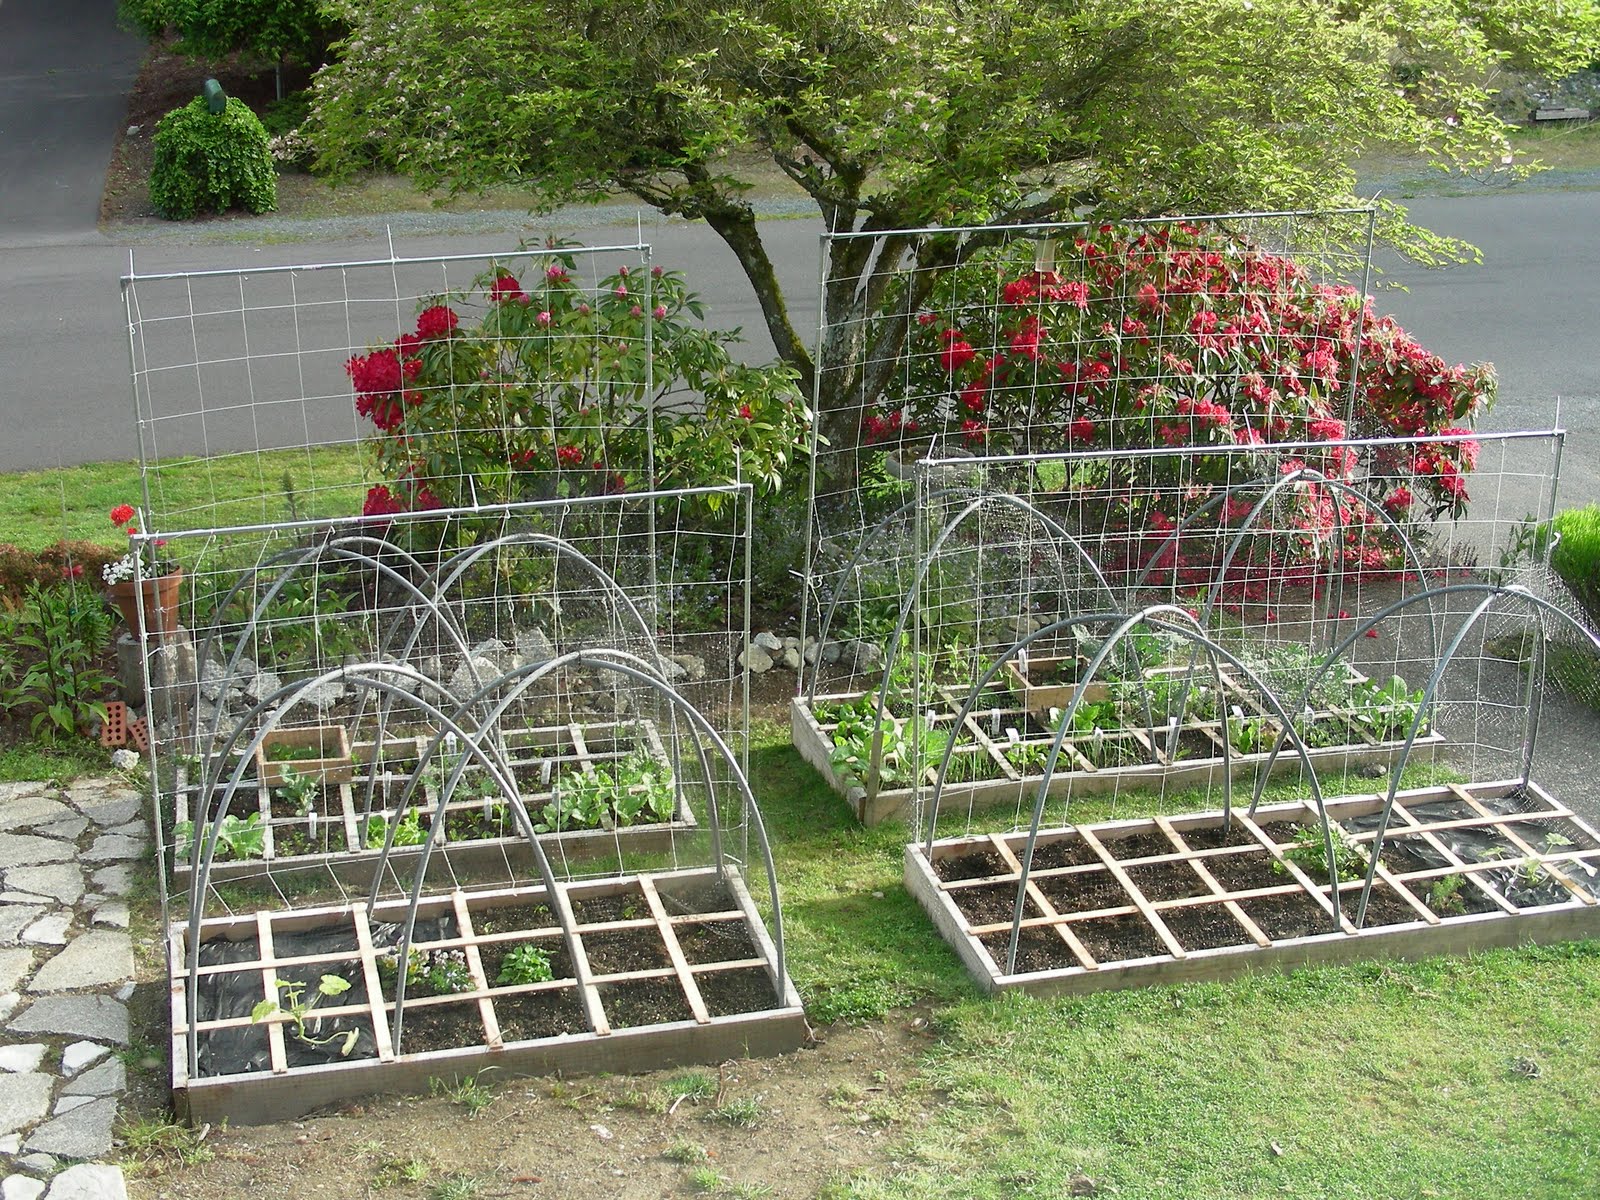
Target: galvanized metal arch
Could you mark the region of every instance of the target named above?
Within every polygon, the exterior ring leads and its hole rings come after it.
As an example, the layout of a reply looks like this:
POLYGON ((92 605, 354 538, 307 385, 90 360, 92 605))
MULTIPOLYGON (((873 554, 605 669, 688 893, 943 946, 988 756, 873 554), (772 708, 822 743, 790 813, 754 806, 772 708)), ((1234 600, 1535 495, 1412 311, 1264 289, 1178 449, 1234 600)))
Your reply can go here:
MULTIPOLYGON (((253 753, 293 706, 292 695, 328 682, 352 678, 361 686, 403 696, 441 725, 468 740, 470 752, 504 789, 523 833, 528 838, 537 867, 549 893, 554 895, 555 877, 516 790, 514 777, 507 765, 492 756, 444 711, 385 676, 394 676, 429 690, 450 694, 441 685, 409 667, 395 664, 371 663, 350 667, 340 667, 317 678, 288 685, 260 701, 249 716, 268 714, 238 762, 214 816, 209 821, 202 853, 198 821, 191 851, 193 874, 188 927, 187 988, 190 1016, 196 1011, 200 938, 203 906, 222 822, 253 753), (290 701, 270 712, 278 701, 286 699, 290 701)), ((191 1073, 197 1072, 198 1032, 191 1018, 186 1046, 191 1073)), ((243 722, 233 732, 223 752, 224 758, 233 751, 247 722, 243 722)), ((573 933, 557 909, 557 919, 571 952, 573 933)), ((377 868, 378 876, 388 863, 388 838, 377 868)), ((399 1022, 403 1000, 403 981, 396 1002, 396 1029, 399 1022)), ((426 863, 419 864, 413 895, 418 894, 426 863)))

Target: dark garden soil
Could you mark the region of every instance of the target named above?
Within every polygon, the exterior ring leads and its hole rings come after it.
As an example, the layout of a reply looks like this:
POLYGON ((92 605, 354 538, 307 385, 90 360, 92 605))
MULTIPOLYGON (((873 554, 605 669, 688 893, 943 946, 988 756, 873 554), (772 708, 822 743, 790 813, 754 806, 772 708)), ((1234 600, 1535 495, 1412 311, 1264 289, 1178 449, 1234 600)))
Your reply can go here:
POLYGON ((700 964, 754 958, 760 955, 743 921, 685 923, 675 926, 674 932, 686 960, 691 964, 700 964))
POLYGON ((633 891, 625 894, 600 896, 582 899, 572 899, 571 904, 578 924, 598 924, 618 921, 639 919, 648 915, 648 910, 641 894, 633 891))
MULTIPOLYGON (((1365 916, 1364 927, 1371 928, 1417 921, 1422 919, 1413 907, 1396 894, 1390 887, 1375 883, 1370 897, 1365 916)), ((1346 913, 1353 918, 1356 904, 1359 894, 1359 885, 1349 888, 1350 894, 1348 902, 1342 903, 1346 913)))
MULTIPOLYGON (((977 926, 1008 922, 1013 919, 1017 889, 1015 883, 998 883, 956 890, 949 893, 969 925, 977 926)), ((1028 899, 1024 906, 1024 919, 1042 915, 1032 900, 1028 899)))
POLYGON ((614 1028, 628 1028, 693 1019, 693 1014, 676 977, 618 982, 599 985, 597 989, 609 1024, 614 1028))
POLYGON ((1234 820, 1226 830, 1220 825, 1200 827, 1180 830, 1180 836, 1191 849, 1212 849, 1224 847, 1255 846, 1260 845, 1241 823, 1234 820))
POLYGON ((1308 896, 1303 894, 1287 894, 1238 902, 1241 909, 1270 939, 1281 940, 1333 932, 1330 914, 1308 896))
POLYGON ((565 988, 494 998, 494 1009, 499 1022, 503 1042, 525 1041, 566 1034, 587 1032, 588 1028, 582 1004, 575 989, 565 988))
POLYGON ((485 1044, 485 1034, 476 1000, 424 1006, 407 1005, 404 1010, 400 1051, 405 1055, 485 1044))
POLYGON ((1242 927, 1220 903, 1163 910, 1159 915, 1170 931, 1187 952, 1248 944, 1249 940, 1242 927))
POLYGON ((1079 838, 1071 837, 1047 843, 1036 844, 1031 866, 1035 870, 1099 864, 1102 860, 1090 847, 1079 838))
POLYGON ((547 929, 555 927, 557 923, 551 910, 543 903, 525 902, 521 904, 480 909, 472 911, 472 922, 475 932, 482 934, 502 933, 523 930, 547 929))
MULTIPOLYGON (((1035 883, 1059 913, 1085 912, 1130 905, 1132 901, 1122 886, 1109 871, 1103 869, 1064 875, 1037 878, 1035 883)), ((1015 887, 1008 884, 1014 896, 1015 887)))
POLYGON ((1169 900, 1204 895, 1210 891, 1191 866, 1184 862, 1172 862, 1126 867, 1124 872, 1148 900, 1169 900))
POLYGON ((1119 916, 1094 918, 1071 922, 1071 928, 1098 962, 1108 963, 1125 961, 1171 953, 1150 923, 1141 913, 1132 913, 1119 916))
MULTIPOLYGON (((1047 927, 1027 927, 1020 932, 1014 973, 1019 974, 1038 971, 1057 970, 1078 965, 1070 949, 1060 935, 1047 927)), ((1010 935, 1008 930, 983 935, 980 941, 988 950, 1000 970, 1004 975, 1010 935)))
POLYGON ((592 975, 605 975, 667 967, 671 966, 671 959, 655 927, 646 929, 609 931, 581 935, 592 975))
POLYGON ((1263 888, 1272 888, 1296 885, 1296 881, 1287 871, 1276 868, 1277 860, 1265 851, 1215 857, 1205 860, 1207 869, 1229 892, 1239 892, 1263 888))
POLYGON ((1103 837, 1102 843, 1111 854, 1120 861, 1146 857, 1151 857, 1176 853, 1177 849, 1166 836, 1158 832, 1146 832, 1112 839, 1103 837))
POLYGON ((744 968, 730 971, 723 971, 697 974, 695 980, 709 1015, 714 1017, 767 1010, 781 1003, 769 975, 764 968, 744 968))
MULTIPOLYGON (((937 877, 944 881, 956 881, 1007 874, 1008 865, 1001 855, 991 847, 980 852, 936 860, 934 864, 937 877)), ((1037 865, 1037 850, 1035 864, 1037 865)))

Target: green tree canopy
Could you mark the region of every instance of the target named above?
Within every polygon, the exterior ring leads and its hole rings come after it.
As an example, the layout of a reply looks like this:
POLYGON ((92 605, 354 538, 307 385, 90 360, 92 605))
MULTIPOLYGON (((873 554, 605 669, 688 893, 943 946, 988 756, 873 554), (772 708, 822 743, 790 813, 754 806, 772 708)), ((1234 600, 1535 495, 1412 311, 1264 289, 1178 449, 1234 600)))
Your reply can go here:
MULTIPOLYGON (((636 0, 366 0, 344 11, 353 32, 317 81, 311 131, 325 169, 392 168, 428 184, 467 189, 513 181, 543 207, 622 189, 667 213, 706 221, 733 249, 753 284, 778 351, 810 387, 814 360, 790 315, 761 240, 739 151, 758 151, 814 199, 829 230, 892 230, 935 224, 1038 221, 1086 213, 1110 217, 1339 205, 1354 200, 1353 155, 1376 145, 1419 151, 1446 170, 1508 170, 1507 130, 1487 109, 1497 71, 1510 66, 1560 75, 1594 57, 1600 38, 1595 2, 1524 0, 1145 0, 713 0, 703 5, 636 0)), ((829 329, 841 330, 910 266, 942 267, 940 242, 892 238, 835 242, 825 299, 829 329)), ((824 420, 837 397, 868 391, 896 347, 850 345, 845 334, 824 352, 833 367, 820 398, 824 420)), ((1391 209, 1384 233, 1417 255, 1461 250, 1411 228, 1391 209)), ((930 286, 937 271, 921 270, 912 286, 930 286)))
POLYGON ((204 58, 217 58, 233 53, 249 53, 273 63, 286 58, 314 65, 322 61, 331 42, 343 32, 339 24, 326 14, 319 0, 122 0, 119 11, 123 20, 151 39, 162 37, 170 30, 176 32, 178 52, 204 58))

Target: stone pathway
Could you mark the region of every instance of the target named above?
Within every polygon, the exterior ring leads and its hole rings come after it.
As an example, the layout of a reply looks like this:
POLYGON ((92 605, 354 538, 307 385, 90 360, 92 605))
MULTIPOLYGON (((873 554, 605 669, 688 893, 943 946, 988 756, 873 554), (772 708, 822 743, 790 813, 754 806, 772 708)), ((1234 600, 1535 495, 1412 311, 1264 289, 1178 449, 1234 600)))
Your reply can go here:
POLYGON ((63 789, 42 783, 0 784, 0 1024, 0 1172, 0 1200, 126 1200, 121 1168, 93 1162, 110 1154, 119 1096, 127 1089, 123 1054, 130 1036, 127 1002, 133 991, 134 963, 126 897, 149 839, 140 796, 118 780, 83 781, 63 789))

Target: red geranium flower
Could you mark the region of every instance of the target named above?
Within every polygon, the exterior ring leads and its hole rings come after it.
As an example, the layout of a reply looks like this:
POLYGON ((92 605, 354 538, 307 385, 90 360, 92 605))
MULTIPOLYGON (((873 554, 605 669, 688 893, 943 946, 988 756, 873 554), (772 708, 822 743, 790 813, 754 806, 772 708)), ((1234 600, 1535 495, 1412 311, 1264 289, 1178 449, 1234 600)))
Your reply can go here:
POLYGON ((117 526, 124 526, 134 519, 136 512, 133 506, 126 504, 120 504, 112 509, 109 514, 111 522, 117 526))

